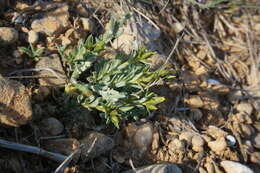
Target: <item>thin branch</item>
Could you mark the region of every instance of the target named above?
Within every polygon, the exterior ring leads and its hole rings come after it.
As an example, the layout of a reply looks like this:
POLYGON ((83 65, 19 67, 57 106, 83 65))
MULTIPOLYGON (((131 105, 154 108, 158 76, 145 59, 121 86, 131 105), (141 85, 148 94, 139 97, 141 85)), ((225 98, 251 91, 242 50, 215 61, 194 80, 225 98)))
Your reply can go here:
POLYGON ((1 147, 18 151, 21 151, 31 153, 42 156, 54 161, 59 162, 63 162, 66 158, 67 157, 63 155, 58 153, 50 152, 38 147, 32 146, 21 144, 16 143, 1 139, 0 140, 0 147, 1 147))
POLYGON ((78 149, 71 153, 59 166, 54 172, 55 173, 59 173, 63 172, 63 171, 68 165, 71 161, 75 155, 76 154, 79 152, 80 152, 80 148, 85 145, 80 145, 78 149))
POLYGON ((13 75, 20 72, 36 72, 43 71, 43 70, 51 72, 54 76, 61 80, 62 80, 64 79, 60 77, 57 73, 58 72, 56 72, 50 68, 44 67, 40 68, 35 68, 23 69, 14 71, 9 74, 9 76, 13 75))

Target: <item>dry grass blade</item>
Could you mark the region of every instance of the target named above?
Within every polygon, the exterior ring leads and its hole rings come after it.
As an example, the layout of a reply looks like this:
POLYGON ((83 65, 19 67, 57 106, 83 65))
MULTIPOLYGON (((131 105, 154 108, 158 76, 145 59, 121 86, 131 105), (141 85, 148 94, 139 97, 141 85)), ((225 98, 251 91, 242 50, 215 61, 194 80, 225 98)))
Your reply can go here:
POLYGON ((59 166, 54 172, 55 173, 62 173, 64 170, 66 168, 73 158, 75 154, 78 154, 76 153, 80 152, 80 148, 85 145, 81 145, 78 149, 70 154, 59 166))

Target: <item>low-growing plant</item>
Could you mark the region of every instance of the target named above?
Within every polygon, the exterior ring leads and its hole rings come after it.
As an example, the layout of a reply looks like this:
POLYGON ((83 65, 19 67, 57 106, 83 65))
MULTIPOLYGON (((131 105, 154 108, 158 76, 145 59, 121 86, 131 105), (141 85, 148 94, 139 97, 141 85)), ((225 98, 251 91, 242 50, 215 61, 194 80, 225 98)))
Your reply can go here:
POLYGON ((40 57, 42 55, 44 48, 38 48, 34 47, 31 43, 30 46, 28 48, 24 47, 19 47, 19 50, 23 52, 29 56, 29 57, 33 58, 34 61, 38 61, 39 60, 38 57, 40 57))
POLYGON ((96 39, 91 35, 87 38, 85 42, 83 41, 77 46, 73 50, 67 57, 64 53, 65 47, 59 47, 59 51, 62 57, 66 58, 71 70, 70 83, 65 88, 65 92, 75 98, 83 106, 91 110, 97 110, 100 112, 100 116, 106 120, 106 123, 112 122, 118 129, 119 127, 120 120, 135 119, 135 120, 149 113, 149 112, 157 109, 156 105, 164 101, 164 98, 158 96, 150 90, 151 87, 161 80, 170 76, 163 68, 153 71, 147 61, 154 53, 147 50, 143 47, 129 55, 125 55, 119 52, 113 59, 108 59, 100 57, 102 51, 105 50, 105 45, 112 39, 118 36, 119 27, 123 24, 126 18, 118 22, 112 18, 110 22, 111 29, 108 32, 96 39))

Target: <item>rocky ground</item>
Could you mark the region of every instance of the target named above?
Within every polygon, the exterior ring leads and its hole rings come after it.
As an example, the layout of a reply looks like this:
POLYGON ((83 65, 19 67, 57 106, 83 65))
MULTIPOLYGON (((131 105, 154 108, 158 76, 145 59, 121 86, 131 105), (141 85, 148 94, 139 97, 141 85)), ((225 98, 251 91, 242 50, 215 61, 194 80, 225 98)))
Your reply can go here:
POLYGON ((80 172, 133 172, 188 173, 192 172, 207 173, 260 173, 260 69, 260 25, 259 2, 253 0, 246 2, 254 5, 254 8, 229 7, 223 8, 205 8, 203 2, 196 4, 183 0, 171 1, 161 0, 156 2, 143 0, 138 1, 76 0, 37 1, 33 0, 15 1, 0 0, 0 136, 0 168, 3 172, 28 173, 53 173, 72 152, 74 157, 65 163, 64 169, 59 172, 73 173, 80 172), (66 52, 70 52, 72 47, 76 45, 90 34, 97 35, 107 30, 107 24, 111 15, 119 18, 129 12, 133 15, 122 29, 123 34, 111 42, 102 56, 110 58, 117 51, 128 53, 144 44, 151 50, 158 51, 150 60, 155 69, 164 65, 176 77, 152 89, 167 100, 159 105, 160 109, 137 122, 124 122, 120 129, 116 129, 109 125, 102 124, 94 114, 83 108, 66 101, 63 92, 68 76, 65 62, 58 54, 57 45, 68 45, 66 52), (40 56, 29 56, 18 48, 29 44, 41 51, 40 56), (20 152, 21 148, 27 148, 27 152, 20 152))

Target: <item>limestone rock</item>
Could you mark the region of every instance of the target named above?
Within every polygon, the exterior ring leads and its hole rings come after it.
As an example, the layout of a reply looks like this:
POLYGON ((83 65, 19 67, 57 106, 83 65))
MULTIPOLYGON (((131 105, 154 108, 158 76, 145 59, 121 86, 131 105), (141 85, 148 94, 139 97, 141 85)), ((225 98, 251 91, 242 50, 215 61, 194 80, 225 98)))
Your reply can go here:
POLYGON ((93 32, 95 25, 94 27, 94 23, 91 19, 82 17, 81 19, 80 17, 81 22, 83 26, 83 29, 88 32, 93 32))
POLYGON ((96 132, 92 131, 93 132, 89 132, 86 137, 84 137, 80 142, 85 145, 84 146, 81 151, 81 154, 84 160, 88 160, 88 159, 97 157, 100 155, 105 153, 110 150, 114 147, 114 140, 111 138, 101 133, 96 132), (88 152, 89 148, 93 145, 93 147, 89 154, 88 152), (94 142, 94 145, 93 143, 94 142))
POLYGON ((197 135, 195 133, 189 132, 182 132, 179 137, 180 140, 182 140, 186 141, 188 145, 191 145, 192 143, 192 139, 194 135, 197 135))
POLYGON ((210 149, 216 153, 219 153, 224 152, 227 147, 227 142, 226 142, 224 137, 223 137, 221 138, 220 138, 214 141, 208 142, 208 145, 210 149))
POLYGON ((11 126, 18 127, 25 124, 30 120, 32 119, 32 111, 30 97, 25 87, 20 83, 16 81, 12 80, 8 80, 1 77, 1 74, 0 76, 0 123, 11 126))
POLYGON ((46 78, 40 78, 39 81, 40 85, 43 86, 64 86, 64 85, 66 82, 66 78, 65 73, 63 69, 58 55, 57 54, 53 54, 47 57, 40 57, 39 60, 36 65, 36 68, 41 70, 39 73, 39 75, 44 76, 46 76, 46 78), (54 73, 52 72, 53 70, 54 72, 54 73), (47 70, 45 69, 48 68, 47 70))
POLYGON ((241 103, 236 106, 237 111, 239 111, 241 113, 248 114, 246 115, 251 115, 251 114, 253 111, 253 106, 251 104, 247 103, 241 103))
POLYGON ((43 148, 47 150, 48 151, 57 152, 68 156, 69 155, 73 152, 77 150, 79 148, 80 144, 78 140, 73 138, 68 138, 64 139, 58 139, 45 141, 43 144, 43 148))
POLYGON ((118 49, 126 53, 126 54, 130 54, 130 53, 133 49, 133 43, 135 39, 135 37, 133 35, 124 33, 124 34, 121 35, 112 42, 112 46, 114 49, 118 49))
POLYGON ((39 37, 39 36, 38 32, 36 32, 32 30, 31 29, 28 33, 28 42, 32 44, 36 43, 38 41, 39 37))
POLYGON ((196 135, 192 137, 192 149, 197 152, 199 152, 203 151, 203 146, 205 142, 204 142, 203 138, 197 135, 196 135))
POLYGON ((259 133, 253 138, 253 142, 252 140, 254 146, 259 149, 260 149, 260 133, 259 133))
POLYGON ((168 148, 173 151, 178 150, 182 151, 183 150, 185 149, 185 143, 181 140, 177 139, 173 139, 168 145, 168 148))
POLYGON ((207 128, 207 133, 211 136, 216 139, 219 138, 227 136, 227 132, 226 132, 223 130, 215 126, 209 126, 208 130, 207 128))
POLYGON ((227 173, 254 173, 251 169, 246 166, 242 164, 237 162, 231 161, 225 160, 227 161, 223 161, 220 163, 222 167, 223 167, 226 172, 227 173))
POLYGON ((160 164, 155 164, 147 166, 141 167, 142 168, 137 168, 136 171, 131 170, 123 172, 126 173, 182 173, 182 171, 177 165, 169 163, 158 163, 160 164))
POLYGON ((51 117, 46 119, 45 119, 40 122, 40 126, 39 126, 42 132, 46 135, 48 135, 53 136, 58 135, 63 132, 64 128, 63 124, 58 120, 55 118, 51 117))
POLYGON ((186 104, 187 103, 190 107, 195 108, 200 108, 204 106, 202 105, 204 105, 202 100, 200 96, 195 95, 193 96, 189 96, 191 97, 187 98, 184 100, 186 104))
POLYGON ((151 125, 152 124, 147 123, 145 124, 140 126, 136 132, 134 136, 134 142, 136 146, 136 147, 140 152, 144 152, 148 150, 151 146, 153 134, 153 129, 151 125))
POLYGON ((35 32, 41 32, 46 34, 50 36, 54 34, 58 34, 62 32, 70 25, 69 18, 69 14, 68 10, 69 8, 67 4, 60 4, 59 7, 54 10, 43 14, 36 19, 32 22, 31 27, 35 32))
POLYGON ((8 27, 0 27, 0 45, 9 45, 13 43, 18 40, 18 33, 14 28, 8 27))

